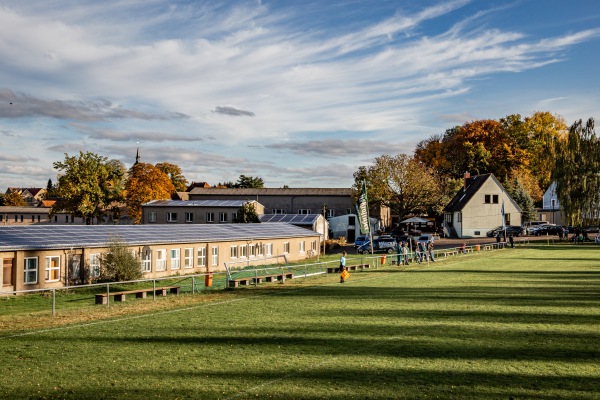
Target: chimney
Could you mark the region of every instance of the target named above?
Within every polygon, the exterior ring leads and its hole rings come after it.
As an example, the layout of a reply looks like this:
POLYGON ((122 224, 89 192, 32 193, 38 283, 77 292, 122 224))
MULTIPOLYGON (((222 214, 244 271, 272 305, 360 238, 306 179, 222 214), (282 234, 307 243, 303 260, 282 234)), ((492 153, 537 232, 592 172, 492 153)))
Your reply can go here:
POLYGON ((464 191, 466 191, 467 187, 467 182, 470 177, 470 173, 467 171, 466 173, 465 171, 464 178, 464 191))

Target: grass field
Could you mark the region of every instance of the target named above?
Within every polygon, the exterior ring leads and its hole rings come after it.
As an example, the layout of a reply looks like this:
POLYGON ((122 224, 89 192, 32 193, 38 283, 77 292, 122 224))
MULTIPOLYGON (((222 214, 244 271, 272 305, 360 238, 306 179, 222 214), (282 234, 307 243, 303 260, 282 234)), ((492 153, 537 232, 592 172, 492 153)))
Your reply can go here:
POLYGON ((109 308, 83 309, 80 314, 73 310, 54 318, 47 328, 11 327, 0 332, 0 398, 55 399, 250 399, 393 399, 600 399, 600 249, 593 246, 532 246, 457 257, 428 265, 396 267, 353 273, 347 282, 339 285, 337 275, 323 275, 252 288, 129 302, 109 308))

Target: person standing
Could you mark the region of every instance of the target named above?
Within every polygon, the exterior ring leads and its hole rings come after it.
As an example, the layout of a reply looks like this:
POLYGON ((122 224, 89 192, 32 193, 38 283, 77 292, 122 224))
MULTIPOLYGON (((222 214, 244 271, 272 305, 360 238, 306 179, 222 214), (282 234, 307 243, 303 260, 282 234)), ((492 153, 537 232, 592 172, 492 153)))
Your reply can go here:
POLYGON ((340 278, 340 283, 344 283, 345 281, 343 275, 343 274, 346 269, 346 258, 347 252, 345 251, 343 251, 341 256, 340 259, 339 272, 341 273, 340 278))
POLYGON ((403 260, 403 265, 409 265, 408 254, 408 246, 406 242, 403 242, 402 246, 403 260))
POLYGON ((509 234, 509 241, 511 248, 514 248, 514 239, 512 234, 509 234))
POLYGON ((401 265, 402 261, 402 246, 400 241, 397 241, 395 245, 395 248, 397 257, 397 261, 396 263, 398 266, 401 265))
POLYGON ((429 241, 427 245, 427 251, 428 251, 431 262, 435 262, 434 253, 434 248, 433 241, 429 241))

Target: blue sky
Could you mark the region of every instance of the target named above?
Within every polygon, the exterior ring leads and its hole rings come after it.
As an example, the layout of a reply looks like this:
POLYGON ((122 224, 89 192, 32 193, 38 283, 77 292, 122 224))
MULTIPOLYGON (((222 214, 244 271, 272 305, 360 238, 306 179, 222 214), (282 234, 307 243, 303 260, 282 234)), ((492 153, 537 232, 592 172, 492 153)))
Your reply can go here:
POLYGON ((263 177, 267 187, 350 187, 353 172, 382 154, 412 153, 417 142, 467 121, 546 111, 561 115, 569 125, 579 119, 600 118, 600 80, 597 73, 600 54, 600 0, 515 0, 277 1, 39 0, 0 0, 0 191, 9 186, 44 187, 49 178, 56 182, 57 172, 51 163, 86 150, 123 162, 129 168, 139 145, 143 163, 171 162, 180 166, 188 181, 235 182, 240 174, 263 177))

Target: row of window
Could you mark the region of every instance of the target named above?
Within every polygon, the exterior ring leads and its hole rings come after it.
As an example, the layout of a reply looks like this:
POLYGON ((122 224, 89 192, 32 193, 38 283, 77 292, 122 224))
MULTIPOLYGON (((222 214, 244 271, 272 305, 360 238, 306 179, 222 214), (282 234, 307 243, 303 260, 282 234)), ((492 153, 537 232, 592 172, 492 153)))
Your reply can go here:
MULTIPOLYGON (((22 224, 25 220, 24 215, 17 215, 13 215, 15 223, 21 222, 22 224)), ((74 223, 76 219, 71 215, 64 215, 64 222, 69 223, 69 222, 74 223)), ((0 223, 5 222, 10 222, 10 217, 5 214, 0 214, 0 223)), ((31 223, 41 222, 41 215, 31 215, 31 223)), ((53 222, 58 222, 58 215, 54 215, 53 222)))
MULTIPOLYGON (((193 247, 183 249, 177 248, 170 249, 167 256, 167 249, 160 249, 154 250, 155 258, 155 271, 166 271, 167 267, 171 270, 178 270, 182 268, 207 267, 207 247, 198 247, 195 252, 193 247), (193 264, 196 258, 196 265, 193 264)), ((237 245, 231 246, 231 259, 241 258, 269 256, 273 255, 273 243, 263 244, 237 245)), ((55 282, 61 280, 60 256, 46 256, 45 261, 45 282, 55 282)), ((38 284, 38 257, 25 257, 24 262, 24 284, 38 284)), ((90 277, 96 277, 100 275, 101 263, 101 253, 93 253, 89 255, 90 277)), ((152 252, 148 250, 143 252, 141 259, 141 270, 145 273, 152 272, 152 252)), ((79 274, 79 267, 80 263, 79 256, 75 254, 71 262, 70 273, 75 276, 79 274)), ((212 246, 210 257, 211 266, 217 266, 219 262, 218 246, 212 246)), ((290 253, 290 243, 286 241, 283 245, 284 253, 290 253)), ((298 252, 305 252, 305 241, 300 241, 298 252)), ((317 241, 311 241, 311 250, 316 251, 317 241)), ((133 251, 134 256, 137 257, 137 252, 133 251)))
MULTIPOLYGON (((174 223, 178 222, 178 212, 167 212, 166 218, 166 222, 170 223, 174 223)), ((157 223, 157 212, 148 212, 148 222, 153 223, 157 223)), ((185 212, 185 223, 194 223, 194 214, 191 212, 185 212)), ((215 222, 215 212, 206 212, 206 222, 211 223, 215 222)), ((219 223, 228 223, 228 214, 225 212, 221 212, 219 215, 219 223)), ((231 221, 236 223, 237 219, 237 213, 231 213, 231 221)))

